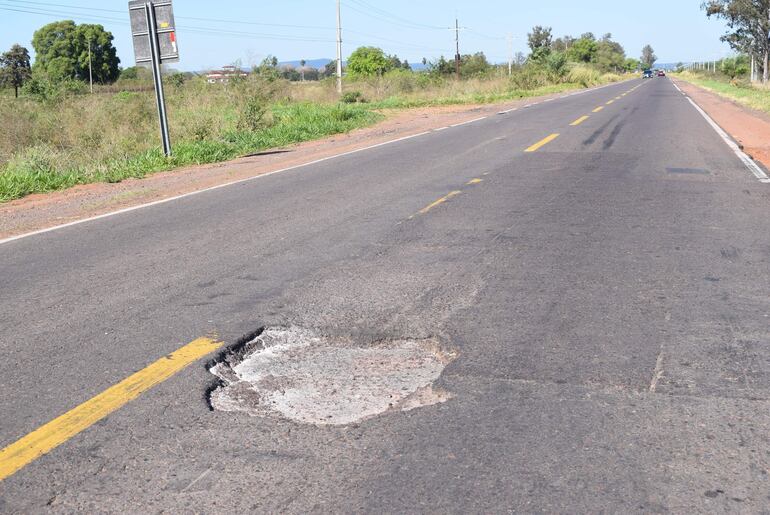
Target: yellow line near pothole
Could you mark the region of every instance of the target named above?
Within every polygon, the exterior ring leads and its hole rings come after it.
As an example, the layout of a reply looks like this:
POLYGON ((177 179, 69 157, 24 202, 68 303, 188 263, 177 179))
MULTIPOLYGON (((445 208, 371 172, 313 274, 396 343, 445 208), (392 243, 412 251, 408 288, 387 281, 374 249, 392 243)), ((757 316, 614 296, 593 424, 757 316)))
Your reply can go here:
POLYGON ((542 140, 526 149, 525 152, 534 152, 546 145, 554 140, 559 137, 560 134, 556 133, 548 136, 542 140))
POLYGON ((6 447, 0 451, 0 482, 38 458, 49 452, 126 404, 154 386, 166 380, 195 361, 217 350, 222 346, 222 342, 207 338, 199 338, 134 374, 82 404, 51 421, 6 447))
POLYGON ((589 116, 582 116, 570 124, 572 126, 577 126, 589 119, 589 116))
POLYGON ((419 214, 423 215, 427 213, 432 209, 444 203, 450 199, 462 193, 461 191, 452 191, 447 195, 437 200, 419 211, 419 214))

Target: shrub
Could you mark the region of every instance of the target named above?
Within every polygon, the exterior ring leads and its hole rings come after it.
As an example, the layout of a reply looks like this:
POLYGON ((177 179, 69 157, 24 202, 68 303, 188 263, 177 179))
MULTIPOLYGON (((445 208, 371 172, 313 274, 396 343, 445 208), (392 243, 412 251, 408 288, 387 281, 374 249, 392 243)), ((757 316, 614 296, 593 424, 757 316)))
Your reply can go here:
POLYGON ((348 91, 350 92, 345 92, 342 96, 340 100, 342 103, 351 104, 361 102, 365 102, 365 99, 360 91, 348 91))

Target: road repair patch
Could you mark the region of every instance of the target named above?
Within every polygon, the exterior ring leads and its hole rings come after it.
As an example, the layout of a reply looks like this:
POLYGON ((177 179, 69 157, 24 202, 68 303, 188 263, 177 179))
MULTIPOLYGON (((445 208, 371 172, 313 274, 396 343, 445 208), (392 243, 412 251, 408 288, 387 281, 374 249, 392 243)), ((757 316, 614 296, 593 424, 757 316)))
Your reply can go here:
POLYGON ((209 370, 221 380, 221 385, 209 394, 212 409, 230 412, 245 412, 253 416, 277 416, 301 423, 320 425, 343 425, 357 422, 391 411, 406 411, 447 401, 452 395, 433 386, 445 367, 456 358, 456 354, 442 349, 436 339, 399 339, 380 341, 362 345, 343 338, 327 338, 305 328, 267 328, 239 352, 226 356, 209 370))

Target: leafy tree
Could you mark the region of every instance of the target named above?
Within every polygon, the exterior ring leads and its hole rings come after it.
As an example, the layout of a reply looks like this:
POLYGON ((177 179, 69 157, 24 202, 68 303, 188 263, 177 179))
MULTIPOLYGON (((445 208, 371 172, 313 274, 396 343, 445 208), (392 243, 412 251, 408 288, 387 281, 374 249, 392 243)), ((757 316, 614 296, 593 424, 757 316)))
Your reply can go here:
POLYGON ((105 83, 114 82, 119 76, 119 60, 112 42, 115 37, 101 25, 83 24, 78 26, 70 19, 49 24, 39 29, 34 33, 32 43, 36 53, 35 67, 40 69, 56 80, 71 78, 89 80, 89 46, 90 48, 94 82, 105 83))
POLYGON ((654 64, 657 60, 657 56, 655 54, 653 49, 650 45, 646 45, 642 51, 642 55, 640 60, 645 69, 650 69, 654 64))
POLYGON ((322 73, 324 77, 331 77, 336 75, 337 69, 337 60, 333 60, 328 63, 325 66, 322 73))
POLYGON ((551 52, 545 60, 546 67, 553 80, 557 81, 564 77, 567 72, 567 55, 563 52, 551 52))
POLYGON ((736 57, 723 59, 720 64, 720 71, 731 79, 735 79, 737 77, 747 75, 750 70, 750 66, 746 57, 747 56, 738 56, 736 57))
POLYGON ((565 52, 569 50, 576 40, 573 36, 564 36, 554 40, 551 45, 551 50, 558 52, 565 52))
POLYGON ((551 53, 552 39, 552 27, 535 26, 528 35, 528 44, 531 50, 531 60, 541 62, 551 53))
POLYGON ((18 90, 31 76, 30 55, 27 49, 15 43, 10 50, 0 55, 0 83, 14 88, 16 98, 18 98, 18 90))
POLYGON ((252 71, 253 73, 270 82, 274 81, 281 77, 281 72, 278 68, 278 58, 272 55, 268 55, 263 60, 260 65, 254 67, 252 71))
POLYGON ((588 37, 584 36, 574 42, 570 47, 567 54, 570 61, 577 62, 591 63, 595 60, 599 48, 598 44, 593 37, 588 37))
POLYGON ((624 62, 624 67, 625 71, 630 72, 634 72, 639 70, 640 68, 640 64, 641 64, 639 60, 632 58, 627 58, 624 62))
POLYGON ((770 0, 709 0, 701 4, 708 17, 714 16, 725 20, 729 30, 721 39, 730 44, 733 49, 760 57, 763 70, 763 82, 767 82, 770 78, 770 0))
POLYGON ((612 34, 606 34, 597 44, 597 52, 594 62, 603 70, 616 72, 624 69, 626 61, 626 54, 623 46, 619 43, 612 40, 612 34))
POLYGON ((300 59, 300 71, 301 81, 304 81, 305 79, 305 70, 306 60, 302 59, 301 61, 300 59))
POLYGON ((392 63, 381 49, 376 47, 366 46, 357 48, 348 59, 348 71, 351 76, 356 77, 363 77, 380 76, 392 68, 392 63))

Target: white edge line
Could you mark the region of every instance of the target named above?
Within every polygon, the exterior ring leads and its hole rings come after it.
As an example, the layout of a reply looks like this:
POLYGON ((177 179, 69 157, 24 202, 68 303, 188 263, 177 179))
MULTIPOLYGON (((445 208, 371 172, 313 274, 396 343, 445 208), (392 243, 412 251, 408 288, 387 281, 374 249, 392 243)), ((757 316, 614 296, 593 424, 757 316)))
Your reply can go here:
POLYGON ((689 97, 686 98, 704 118, 733 151, 736 155, 761 183, 770 183, 770 179, 764 171, 744 152, 740 148, 737 144, 708 114, 689 97))
POLYGON ((297 169, 317 164, 323 162, 410 139, 429 134, 434 131, 426 131, 410 135, 346 152, 314 160, 309 162, 271 171, 266 173, 233 181, 178 195, 94 216, 51 227, 0 239, 0 246, 17 240, 58 230, 69 227, 118 215, 158 205, 215 190, 263 178, 272 175, 297 169))
POLYGON ((452 127, 458 127, 476 122, 483 120, 487 118, 487 116, 483 116, 478 118, 459 123, 451 125, 449 126, 452 127))

